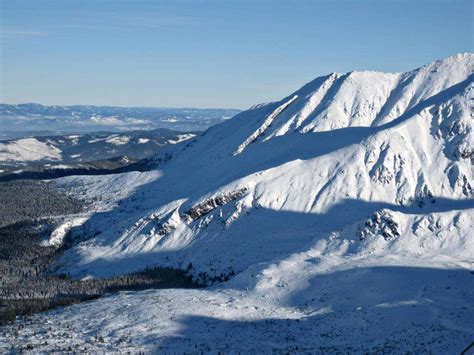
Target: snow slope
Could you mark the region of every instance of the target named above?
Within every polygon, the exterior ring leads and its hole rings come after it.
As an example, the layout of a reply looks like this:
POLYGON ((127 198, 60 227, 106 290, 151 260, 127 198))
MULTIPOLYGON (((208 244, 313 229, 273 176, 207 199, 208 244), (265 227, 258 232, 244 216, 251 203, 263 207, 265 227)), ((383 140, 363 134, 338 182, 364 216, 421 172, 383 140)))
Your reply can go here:
MULTIPOLYGON (((115 349, 112 341, 124 337, 145 350, 166 349, 173 351, 231 350, 240 351, 374 351, 382 349, 460 353, 474 337, 474 309, 471 300, 474 295, 474 240, 473 163, 474 139, 472 111, 474 54, 459 54, 406 73, 390 74, 370 72, 335 73, 315 80, 278 102, 255 107, 211 128, 188 144, 172 146, 155 158, 155 171, 107 177, 65 178, 59 182, 80 195, 103 196, 84 224, 73 228, 76 245, 63 255, 63 269, 78 277, 100 277, 134 271, 150 265, 166 265, 188 269, 199 280, 210 284, 236 274, 230 281, 206 290, 189 291, 177 290, 122 294, 49 314, 52 320, 80 324, 85 313, 89 320, 76 343, 100 348, 115 349), (102 334, 112 342, 90 345, 90 334, 102 334), (99 321, 90 318, 99 312, 107 315, 99 321)), ((41 317, 27 331, 41 328, 41 317)))
MULTIPOLYGON (((196 273, 205 272, 213 276, 232 271, 240 272, 254 264, 300 251, 315 239, 355 223, 363 225, 368 217, 383 209, 396 212, 400 216, 399 237, 383 246, 389 248, 410 238, 410 249, 420 248, 420 238, 413 238, 413 226, 421 217, 455 210, 468 216, 450 232, 449 243, 457 240, 459 253, 466 255, 473 252, 472 241, 464 234, 472 225, 472 204, 474 134, 471 113, 473 55, 465 54, 451 57, 405 74, 387 74, 368 72, 330 75, 313 81, 281 101, 241 113, 232 119, 212 128, 184 149, 166 152, 167 159, 157 159, 160 176, 122 198, 118 207, 113 200, 105 211, 92 215, 86 225, 84 238, 92 234, 97 236, 80 243, 67 254, 65 261, 69 271, 77 275, 103 276, 130 271, 148 264, 167 264, 185 268, 191 261, 196 273)), ((87 190, 94 192, 95 181, 87 180, 87 190)), ((376 234, 368 243, 380 244, 376 234)), ((75 179, 72 187, 80 189, 80 181, 75 179)), ((446 253, 442 248, 434 250, 435 255, 446 253)), ((154 173, 143 173, 143 179, 154 173)), ((128 180, 126 173, 120 179, 128 180)))
POLYGON ((25 138, 9 142, 0 142, 0 162, 32 161, 47 160, 61 160, 61 150, 54 146, 54 145, 47 142, 42 142, 34 138, 25 138))
MULTIPOLYGON (((388 264, 382 267, 345 265, 338 271, 318 270, 314 258, 303 260, 301 255, 277 265, 259 278, 257 288, 250 290, 238 288, 248 282, 238 277, 227 284, 204 290, 150 290, 139 292, 124 292, 97 300, 34 316, 19 328, 18 324, 5 328, 4 338, 0 334, 0 348, 9 349, 11 345, 18 349, 27 349, 28 344, 35 352, 70 350, 92 352, 132 352, 189 353, 194 354, 219 352, 228 354, 247 353, 271 354, 279 353, 305 354, 352 353, 413 353, 458 354, 472 341, 474 322, 472 302, 474 295, 472 284, 473 275, 467 271, 449 268, 409 267, 388 264), (271 276, 281 275, 281 269, 288 269, 288 276, 280 279, 271 288, 272 292, 263 286, 271 276), (297 288, 292 280, 297 269, 298 282, 314 274, 297 288)), ((327 263, 332 263, 343 260, 331 259, 327 263)))

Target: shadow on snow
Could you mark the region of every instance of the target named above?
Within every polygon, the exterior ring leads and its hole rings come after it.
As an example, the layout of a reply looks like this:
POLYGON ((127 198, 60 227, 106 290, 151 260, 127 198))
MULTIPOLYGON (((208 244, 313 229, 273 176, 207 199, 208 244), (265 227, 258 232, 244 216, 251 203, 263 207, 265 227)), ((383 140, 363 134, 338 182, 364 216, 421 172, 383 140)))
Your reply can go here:
POLYGON ((372 267, 347 270, 314 277, 308 286, 294 293, 283 305, 295 307, 308 315, 298 319, 284 318, 267 318, 255 320, 228 320, 205 316, 185 316, 179 320, 181 330, 178 335, 155 339, 145 339, 157 343, 157 350, 182 349, 188 351, 219 351, 226 353, 231 351, 280 352, 308 351, 313 352, 406 352, 442 352, 459 353, 474 339, 474 308, 471 301, 474 297, 474 274, 466 270, 402 267, 372 267))

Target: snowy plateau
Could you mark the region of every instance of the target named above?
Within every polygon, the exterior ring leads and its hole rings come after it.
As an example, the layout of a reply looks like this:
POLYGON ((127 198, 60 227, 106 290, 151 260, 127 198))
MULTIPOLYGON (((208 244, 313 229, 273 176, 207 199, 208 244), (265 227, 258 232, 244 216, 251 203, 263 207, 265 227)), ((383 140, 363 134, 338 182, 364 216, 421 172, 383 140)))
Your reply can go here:
POLYGON ((136 351, 174 353, 408 353, 460 354, 474 339, 474 124, 473 119, 474 54, 459 54, 406 73, 354 72, 318 77, 279 102, 259 105, 217 125, 190 140, 169 145, 153 159, 153 170, 104 176, 70 176, 54 182, 77 196, 103 196, 90 212, 69 216, 61 230, 53 234, 51 244, 60 244, 68 228, 76 241, 62 256, 60 270, 78 278, 98 278, 134 272, 149 266, 169 266, 186 270, 207 288, 131 291, 109 294, 102 298, 38 314, 5 327, 0 333, 0 350, 8 351, 12 345, 29 344, 34 351, 66 350, 89 351, 136 351))

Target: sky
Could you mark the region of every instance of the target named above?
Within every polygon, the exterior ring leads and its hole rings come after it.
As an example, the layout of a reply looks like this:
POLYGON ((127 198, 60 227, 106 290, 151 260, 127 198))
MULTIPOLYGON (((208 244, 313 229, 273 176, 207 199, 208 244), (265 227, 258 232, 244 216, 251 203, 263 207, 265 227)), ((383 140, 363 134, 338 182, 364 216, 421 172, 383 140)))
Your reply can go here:
POLYGON ((7 103, 35 102, 48 105, 63 105, 82 104, 128 106, 223 108, 247 108, 253 104, 279 100, 315 77, 330 73, 357 70, 371 70, 397 72, 411 70, 428 63, 457 53, 474 51, 473 34, 474 0, 341 1, 239 0, 202 1, 84 0, 1 0, 0 26, 0 102, 7 103))

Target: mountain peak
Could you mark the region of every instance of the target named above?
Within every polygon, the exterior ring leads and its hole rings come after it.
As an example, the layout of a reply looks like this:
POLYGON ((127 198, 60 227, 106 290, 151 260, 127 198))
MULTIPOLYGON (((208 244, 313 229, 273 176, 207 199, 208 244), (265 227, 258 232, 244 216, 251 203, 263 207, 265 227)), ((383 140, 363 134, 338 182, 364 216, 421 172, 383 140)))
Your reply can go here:
MULTIPOLYGON (((455 212, 462 218, 471 218, 469 212, 462 212, 472 195, 474 139, 468 92, 472 86, 472 75, 466 68, 472 64, 473 55, 458 55, 407 73, 354 72, 343 74, 334 73, 317 78, 280 101, 256 107, 213 127, 184 147, 179 146, 156 159, 160 169, 140 174, 125 174, 110 181, 117 194, 104 202, 108 213, 93 214, 87 223, 87 230, 96 237, 69 250, 65 258, 68 271, 74 274, 110 275, 119 270, 133 271, 151 263, 178 267, 192 262, 194 271, 217 274, 232 270, 239 272, 256 264, 294 253, 311 243, 329 243, 335 234, 341 243, 354 246, 341 253, 364 255, 370 251, 381 255, 391 250, 410 254, 419 252, 450 256, 451 250, 426 245, 422 239, 414 239, 413 234, 422 235, 431 227, 420 225, 419 215, 430 215, 436 222, 455 212), (379 239, 376 235, 395 226, 398 233, 379 239), (370 238, 359 239, 360 232, 367 221, 370 238), (120 269, 103 261, 119 257, 120 269), (120 198, 120 208, 113 207, 120 198)), ((458 243, 456 254, 470 252, 464 237, 469 226, 462 222, 450 232, 450 243, 458 243)), ((85 182, 87 193, 103 195, 104 181, 85 182)), ((77 187, 78 178, 64 183, 77 187)))

